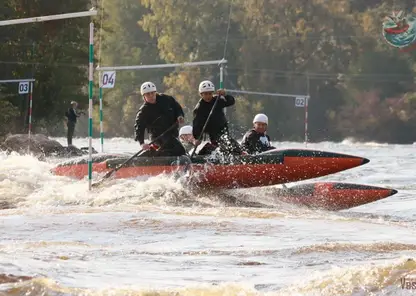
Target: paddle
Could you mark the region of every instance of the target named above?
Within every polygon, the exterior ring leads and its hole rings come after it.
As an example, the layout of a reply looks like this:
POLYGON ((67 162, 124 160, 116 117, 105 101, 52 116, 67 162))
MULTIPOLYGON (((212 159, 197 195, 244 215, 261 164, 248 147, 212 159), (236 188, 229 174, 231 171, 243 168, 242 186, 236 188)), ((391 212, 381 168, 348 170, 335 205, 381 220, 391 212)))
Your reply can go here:
MULTIPOLYGON (((220 99, 220 94, 218 94, 218 96, 211 110, 203 127, 200 135, 197 142, 201 142, 203 136, 208 123, 218 102, 220 99)), ((188 171, 189 167, 192 163, 192 158, 196 151, 198 146, 201 144, 199 143, 198 144, 197 146, 196 144, 190 156, 190 158, 191 162, 186 165, 184 171, 186 173, 188 171)))
MULTIPOLYGON (((141 149, 131 157, 118 166, 114 169, 106 173, 102 179, 93 184, 92 183, 92 187, 95 187, 101 184, 107 179, 112 176, 112 175, 131 161, 136 157, 143 153, 145 149, 141 149)), ((154 143, 163 137, 167 133, 179 124, 176 122, 165 131, 160 135, 150 142, 149 145, 153 144, 154 143)))
MULTIPOLYGON (((208 123, 218 102, 220 100, 220 96, 219 94, 210 112, 204 125, 200 135, 197 142, 201 142, 202 138, 208 123)), ((192 161, 192 158, 197 149, 197 147, 201 144, 199 143, 196 145, 190 157, 192 161)))

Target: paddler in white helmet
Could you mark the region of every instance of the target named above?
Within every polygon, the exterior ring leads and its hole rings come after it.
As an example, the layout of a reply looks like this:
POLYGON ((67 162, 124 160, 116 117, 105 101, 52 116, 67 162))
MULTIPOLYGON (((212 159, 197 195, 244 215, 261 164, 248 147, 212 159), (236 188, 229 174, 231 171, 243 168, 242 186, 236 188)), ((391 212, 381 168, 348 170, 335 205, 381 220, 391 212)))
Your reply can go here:
MULTIPOLYGON (((194 146, 195 140, 195 139, 193 135, 193 129, 191 125, 184 125, 179 131, 179 138, 182 144, 188 152, 190 154, 192 154, 192 149, 194 149, 195 145, 194 146)), ((212 153, 212 152, 217 148, 210 143, 208 141, 207 143, 201 144, 196 152, 197 155, 207 155, 212 153)))
POLYGON ((246 152, 250 154, 255 154, 270 150, 276 148, 272 146, 271 147, 270 138, 266 133, 268 125, 268 117, 264 114, 260 113, 255 116, 253 120, 253 128, 245 134, 242 141, 242 145, 246 152))
POLYGON ((193 144, 195 140, 192 134, 192 126, 190 125, 184 125, 179 131, 179 138, 182 144, 188 152, 190 150, 195 146, 193 144))
POLYGON ((182 107, 173 96, 157 93, 156 85, 149 81, 142 84, 140 90, 143 99, 143 103, 136 115, 134 128, 135 132, 135 140, 139 142, 143 150, 147 151, 140 155, 144 156, 178 156, 185 155, 186 151, 177 138, 179 129, 178 125, 184 123, 184 113, 182 107), (152 142, 157 139, 152 145, 145 143, 144 138, 146 129, 152 142))
POLYGON ((208 135, 212 145, 219 147, 222 152, 224 153, 236 155, 241 155, 243 151, 237 141, 231 137, 228 128, 228 122, 224 113, 223 109, 235 105, 235 98, 229 94, 226 94, 225 89, 218 89, 216 92, 214 84, 211 81, 205 80, 199 84, 199 100, 193 111, 193 135, 196 140, 194 145, 199 145, 204 135, 208 135))

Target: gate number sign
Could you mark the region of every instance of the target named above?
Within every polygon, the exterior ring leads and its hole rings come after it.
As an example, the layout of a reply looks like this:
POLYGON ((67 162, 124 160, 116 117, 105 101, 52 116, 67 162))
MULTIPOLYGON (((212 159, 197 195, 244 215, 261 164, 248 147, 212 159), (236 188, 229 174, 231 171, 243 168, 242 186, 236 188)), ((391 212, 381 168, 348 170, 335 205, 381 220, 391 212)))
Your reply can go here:
POLYGON ((29 82, 19 82, 19 86, 18 91, 19 94, 28 94, 29 92, 29 82))
POLYGON ((295 100, 295 107, 305 107, 305 97, 296 97, 295 100))
POLYGON ((114 88, 116 76, 116 72, 114 71, 106 71, 105 73, 104 71, 101 77, 100 86, 103 88, 114 88))

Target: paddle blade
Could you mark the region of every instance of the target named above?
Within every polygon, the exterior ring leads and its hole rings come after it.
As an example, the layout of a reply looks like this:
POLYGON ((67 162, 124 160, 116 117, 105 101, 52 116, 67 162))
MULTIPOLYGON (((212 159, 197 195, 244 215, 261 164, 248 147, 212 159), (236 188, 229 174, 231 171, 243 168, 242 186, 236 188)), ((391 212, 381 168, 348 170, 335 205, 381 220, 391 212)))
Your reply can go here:
POLYGON ((95 182, 97 183, 93 183, 92 182, 91 187, 95 188, 100 186, 100 185, 104 183, 102 182, 106 179, 100 179, 102 180, 95 182))
POLYGON ((108 172, 104 175, 103 179, 107 179, 107 178, 111 177, 116 170, 114 169, 108 172))
POLYGON ((113 175, 113 173, 117 170, 112 170, 108 172, 107 172, 102 179, 91 185, 93 187, 97 187, 101 185, 101 184, 105 182, 104 181, 113 175))

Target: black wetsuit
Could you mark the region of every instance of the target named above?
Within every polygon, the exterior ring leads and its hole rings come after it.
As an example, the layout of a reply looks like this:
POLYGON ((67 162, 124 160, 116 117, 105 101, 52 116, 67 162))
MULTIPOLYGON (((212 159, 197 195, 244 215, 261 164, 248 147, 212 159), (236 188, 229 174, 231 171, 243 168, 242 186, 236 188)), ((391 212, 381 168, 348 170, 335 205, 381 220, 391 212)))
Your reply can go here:
POLYGON ((227 152, 240 155, 242 152, 241 148, 237 141, 230 137, 228 129, 228 123, 222 108, 231 106, 235 104, 235 98, 230 95, 224 95, 225 100, 215 95, 211 101, 207 102, 202 99, 201 98, 193 111, 194 118, 193 121, 193 135, 195 139, 200 139, 202 130, 213 107, 216 100, 219 100, 212 114, 204 132, 204 134, 208 134, 212 144, 220 147, 223 152, 227 152))
POLYGON ((65 115, 68 119, 67 124, 67 142, 68 146, 72 145, 72 139, 74 134, 75 126, 77 121, 77 117, 81 116, 79 115, 78 115, 74 109, 74 108, 70 107, 66 112, 65 115))
POLYGON ((270 141, 270 137, 267 135, 263 133, 259 133, 252 129, 245 134, 242 141, 242 145, 246 152, 250 154, 255 154, 259 153, 273 149, 275 149, 275 147, 271 146, 270 141))
MULTIPOLYGON (((171 96, 163 94, 156 94, 156 103, 153 104, 146 102, 141 106, 137 114, 134 127, 135 129, 135 140, 139 142, 142 145, 144 141, 145 130, 147 130, 152 141, 163 133, 173 125, 177 120, 177 118, 184 115, 182 108, 178 102, 171 96)), ((177 138, 179 134, 179 128, 177 126, 169 132, 154 144, 159 145, 159 149, 156 154, 151 151, 141 155, 146 156, 152 155, 157 156, 176 156, 185 155, 186 153, 185 149, 177 138)))

